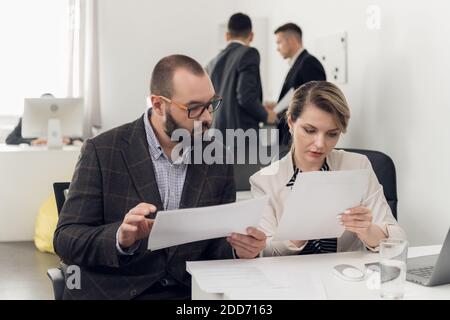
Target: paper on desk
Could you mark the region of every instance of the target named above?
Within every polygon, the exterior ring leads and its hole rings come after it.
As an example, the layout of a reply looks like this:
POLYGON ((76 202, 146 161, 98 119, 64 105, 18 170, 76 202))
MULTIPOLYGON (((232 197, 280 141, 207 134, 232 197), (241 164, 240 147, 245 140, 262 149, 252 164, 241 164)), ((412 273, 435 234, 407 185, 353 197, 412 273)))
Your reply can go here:
POLYGON ((254 259, 252 260, 221 260, 197 262, 187 262, 187 270, 195 279, 198 286, 202 291, 210 293, 224 293, 226 299, 266 299, 270 300, 277 299, 326 299, 325 290, 319 273, 300 270, 298 265, 289 265, 282 261, 269 262, 263 259, 254 259))
POLYGON ((203 291, 210 293, 222 293, 231 290, 235 290, 248 289, 252 288, 256 290, 266 288, 275 288, 276 286, 270 282, 263 272, 258 267, 252 266, 225 266, 221 267, 217 266, 217 267, 203 270, 194 274, 198 285, 203 291))
MULTIPOLYGON (((237 287, 225 289, 224 294, 225 299, 234 300, 302 300, 307 299, 322 300, 327 298, 325 290, 319 273, 311 272, 300 272, 297 270, 279 270, 276 274, 275 281, 273 281, 276 285, 263 286, 258 287, 236 288, 237 287), (289 275, 289 282, 286 282, 285 275, 289 275)), ((265 269, 263 273, 267 273, 265 269)))
POLYGON ((322 171, 299 173, 292 191, 285 204, 285 208, 273 240, 304 240, 330 238, 340 237, 344 231, 344 227, 339 222, 337 215, 342 213, 347 209, 358 206, 361 202, 368 185, 369 172, 366 168, 362 170, 340 171, 322 171))
POLYGON ((274 108, 274 112, 278 113, 277 114, 287 109, 289 105, 289 104, 292 99, 294 95, 294 90, 292 87, 283 97, 277 104, 274 108))
POLYGON ((268 196, 255 199, 247 200, 224 205, 185 209, 158 212, 148 240, 148 249, 152 250, 156 250, 172 246, 209 239, 225 237, 234 232, 237 233, 246 234, 246 229, 251 226, 256 227, 258 226, 263 213, 264 209, 268 204, 268 196))

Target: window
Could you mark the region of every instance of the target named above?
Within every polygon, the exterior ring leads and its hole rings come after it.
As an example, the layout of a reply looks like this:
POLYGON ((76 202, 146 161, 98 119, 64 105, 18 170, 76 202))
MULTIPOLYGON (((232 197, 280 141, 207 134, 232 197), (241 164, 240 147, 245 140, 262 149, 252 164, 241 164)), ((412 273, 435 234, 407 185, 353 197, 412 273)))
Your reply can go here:
POLYGON ((0 86, 1 90, 0 101, 0 116, 20 116, 23 111, 23 99, 27 97, 38 97, 44 93, 51 93, 57 97, 67 96, 69 64, 69 0, 10 0, 8 1, 0 1, 0 39, 1 43, 0 58, 0 86))

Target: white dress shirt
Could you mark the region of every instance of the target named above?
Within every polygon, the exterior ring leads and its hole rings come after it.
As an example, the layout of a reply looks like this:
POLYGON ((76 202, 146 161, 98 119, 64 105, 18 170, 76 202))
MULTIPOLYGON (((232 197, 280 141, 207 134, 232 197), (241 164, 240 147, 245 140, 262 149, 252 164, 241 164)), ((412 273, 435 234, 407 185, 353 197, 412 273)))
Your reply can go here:
POLYGON ((304 50, 304 48, 300 48, 295 54, 293 57, 288 59, 288 63, 290 67, 292 67, 298 58, 304 50))

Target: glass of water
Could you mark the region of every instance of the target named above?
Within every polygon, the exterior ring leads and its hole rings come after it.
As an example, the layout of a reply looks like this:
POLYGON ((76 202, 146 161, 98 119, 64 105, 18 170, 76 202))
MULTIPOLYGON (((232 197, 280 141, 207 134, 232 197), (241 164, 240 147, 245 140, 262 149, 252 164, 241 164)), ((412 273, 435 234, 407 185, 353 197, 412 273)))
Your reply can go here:
POLYGON ((404 287, 406 280, 406 270, 407 252, 408 244, 406 240, 396 239, 384 239, 380 241, 380 279, 381 277, 380 291, 381 297, 387 299, 402 299, 404 295, 404 287))

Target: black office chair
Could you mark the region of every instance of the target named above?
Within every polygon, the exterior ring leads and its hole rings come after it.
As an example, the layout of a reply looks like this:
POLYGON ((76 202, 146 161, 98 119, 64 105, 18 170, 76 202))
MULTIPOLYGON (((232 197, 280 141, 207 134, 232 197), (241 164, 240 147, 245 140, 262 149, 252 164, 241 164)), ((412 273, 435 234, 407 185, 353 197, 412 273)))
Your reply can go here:
POLYGON ((396 220, 397 218, 397 206, 398 200, 397 196, 396 179, 396 171, 394 163, 392 159, 387 155, 379 151, 360 149, 343 148, 343 150, 357 153, 362 154, 367 156, 380 183, 383 187, 384 194, 387 201, 391 209, 393 215, 396 220))
MULTIPOLYGON (((62 260, 60 266, 56 268, 52 268, 47 270, 47 274, 52 282, 55 300, 62 300, 65 284, 65 277, 67 266, 62 260)), ((66 198, 66 193, 69 188, 70 184, 69 182, 58 182, 53 184, 54 193, 56 201, 58 216, 60 213, 66 198)))
MULTIPOLYGON (((398 202, 396 184, 396 171, 395 166, 391 158, 387 155, 379 151, 361 149, 343 148, 339 148, 345 151, 357 153, 367 156, 380 183, 383 187, 383 191, 386 199, 391 209, 393 215, 396 220, 397 218, 397 204, 398 202)), ((286 155, 289 152, 289 148, 280 152, 280 159, 286 155)))
POLYGON ((272 152, 276 153, 276 156, 272 157, 271 161, 267 163, 260 162, 255 164, 234 164, 234 174, 236 190, 237 192, 244 191, 250 191, 251 187, 249 179, 255 173, 259 171, 263 168, 269 165, 273 162, 279 159, 290 151, 290 146, 281 145, 277 151, 272 151, 272 147, 263 147, 267 149, 260 151, 268 155, 272 155, 272 152))

